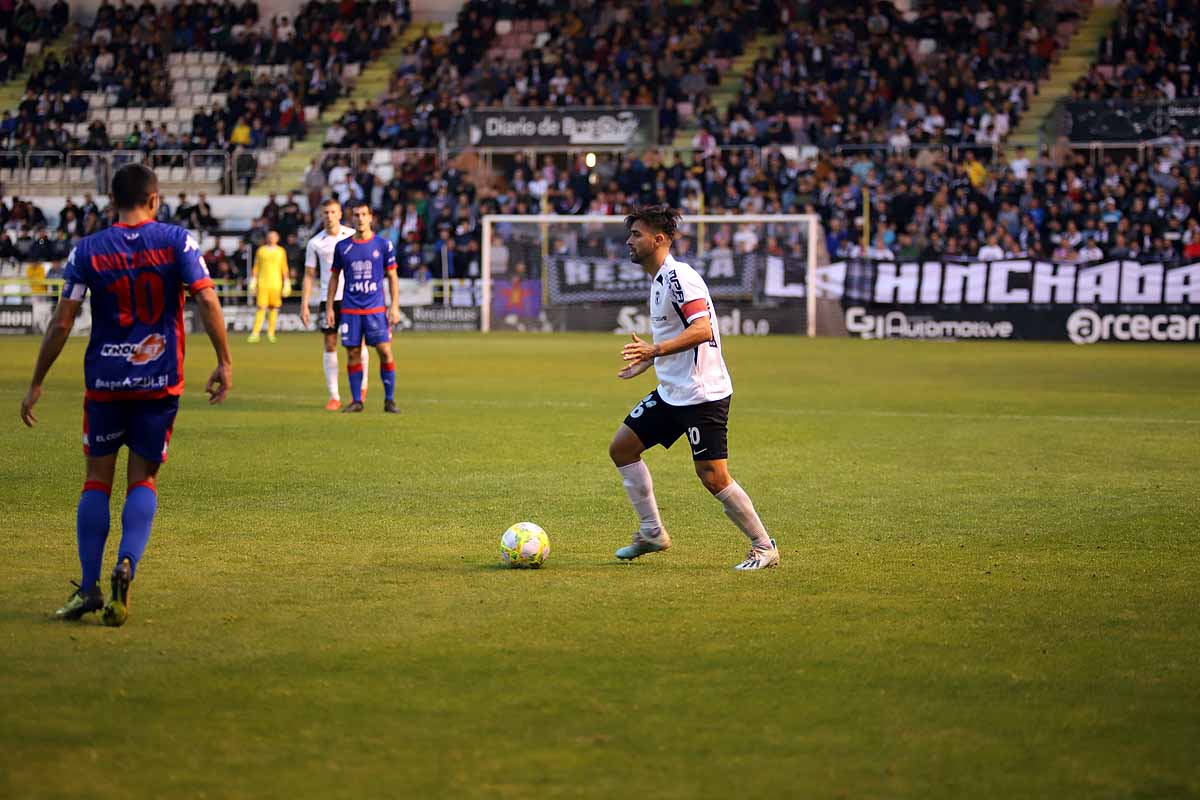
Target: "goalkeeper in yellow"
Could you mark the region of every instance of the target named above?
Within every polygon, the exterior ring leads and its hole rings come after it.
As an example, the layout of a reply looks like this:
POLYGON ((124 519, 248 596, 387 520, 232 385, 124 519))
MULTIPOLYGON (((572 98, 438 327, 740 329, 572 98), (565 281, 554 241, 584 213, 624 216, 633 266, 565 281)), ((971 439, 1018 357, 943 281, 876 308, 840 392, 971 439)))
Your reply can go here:
POLYGON ((283 299, 291 294, 291 285, 285 248, 279 246, 279 234, 272 229, 267 235, 267 242, 258 248, 253 265, 250 283, 250 292, 256 292, 257 311, 253 330, 247 341, 252 343, 260 341, 260 334, 264 318, 269 312, 268 323, 268 341, 274 342, 279 309, 283 299))

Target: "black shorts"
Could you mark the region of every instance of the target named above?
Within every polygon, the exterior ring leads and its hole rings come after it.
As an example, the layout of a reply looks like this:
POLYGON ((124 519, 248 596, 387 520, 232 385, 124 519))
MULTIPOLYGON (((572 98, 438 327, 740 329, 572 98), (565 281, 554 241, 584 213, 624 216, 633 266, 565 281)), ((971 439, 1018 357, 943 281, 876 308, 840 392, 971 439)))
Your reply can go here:
POLYGON ((623 421, 636 434, 646 449, 660 444, 667 449, 682 435, 686 435, 694 460, 719 460, 728 458, 727 439, 727 424, 731 397, 688 406, 674 406, 663 401, 656 389, 640 401, 623 421))
POLYGON ((341 301, 335 300, 333 305, 334 311, 334 323, 333 327, 326 327, 326 321, 327 301, 322 301, 320 306, 319 329, 322 333, 327 334, 335 333, 339 330, 341 322, 341 313, 342 305, 341 301))

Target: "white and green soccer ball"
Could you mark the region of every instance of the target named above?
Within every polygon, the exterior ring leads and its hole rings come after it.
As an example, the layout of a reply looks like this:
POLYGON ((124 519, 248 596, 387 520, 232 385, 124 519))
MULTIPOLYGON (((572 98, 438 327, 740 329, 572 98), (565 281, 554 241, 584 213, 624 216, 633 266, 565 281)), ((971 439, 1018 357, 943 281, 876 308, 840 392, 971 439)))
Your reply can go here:
POLYGON ((531 522, 519 522, 507 529, 501 537, 501 554, 503 562, 514 568, 540 568, 550 554, 550 543, 546 532, 539 526, 531 522))

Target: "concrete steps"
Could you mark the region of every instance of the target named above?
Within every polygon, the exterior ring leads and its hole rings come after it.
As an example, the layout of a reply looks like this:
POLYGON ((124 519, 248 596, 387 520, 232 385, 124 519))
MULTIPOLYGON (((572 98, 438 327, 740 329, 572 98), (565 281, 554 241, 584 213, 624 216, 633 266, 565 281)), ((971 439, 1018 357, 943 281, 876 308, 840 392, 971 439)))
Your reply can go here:
POLYGON ((60 57, 67 52, 77 29, 74 24, 68 24, 59 36, 44 45, 41 52, 27 61, 25 69, 0 86, 0 110, 8 110, 14 112, 24 96, 26 83, 31 73, 39 69, 43 61, 50 55, 55 55, 60 57))
MULTIPOLYGON (((733 59, 728 70, 722 75, 719 85, 709 91, 709 96, 723 118, 731 103, 736 100, 742 85, 743 77, 751 71, 761 49, 766 49, 768 54, 784 40, 782 34, 767 34, 758 36, 747 43, 744 54, 733 59)), ((671 144, 677 148, 689 148, 698 126, 692 123, 679 127, 671 144)))
POLYGON ((1006 147, 1014 147, 1020 144, 1032 149, 1039 145, 1041 132, 1053 113, 1057 102, 1069 95, 1072 84, 1089 71, 1095 60, 1099 44, 1114 22, 1120 9, 1116 6, 1094 5, 1089 16, 1075 33, 1068 47, 1052 67, 1048 80, 1044 81, 1023 115, 1020 123, 1006 141, 1006 147))
POLYGON ((278 160, 271 170, 254 183, 254 193, 270 193, 283 194, 301 188, 304 174, 312 159, 321 152, 326 130, 335 121, 341 117, 353 101, 361 107, 372 103, 389 88, 392 73, 406 48, 422 36, 439 34, 442 28, 442 22, 428 23, 413 23, 376 59, 368 64, 359 76, 351 93, 339 99, 324 110, 316 122, 310 124, 306 138, 294 144, 290 151, 278 160))

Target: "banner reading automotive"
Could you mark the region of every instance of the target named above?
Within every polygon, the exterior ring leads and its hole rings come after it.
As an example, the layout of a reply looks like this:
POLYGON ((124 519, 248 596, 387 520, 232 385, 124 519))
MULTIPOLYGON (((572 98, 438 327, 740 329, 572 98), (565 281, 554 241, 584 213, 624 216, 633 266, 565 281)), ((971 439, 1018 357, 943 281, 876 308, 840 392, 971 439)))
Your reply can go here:
POLYGON ((985 262, 958 263, 943 261, 908 263, 857 261, 840 262, 818 269, 818 284, 823 294, 842 300, 846 333, 865 338, 981 339, 1066 339, 1081 344, 1103 341, 1200 342, 1200 263, 1169 268, 1162 264, 1128 260, 1082 265, 1014 259, 985 262))
MULTIPOLYGON (((543 262, 547 272, 550 303, 647 301, 650 290, 650 279, 640 265, 630 261, 603 257, 560 256, 550 255, 543 262)), ((713 298, 746 298, 753 294, 756 265, 761 257, 753 254, 736 254, 726 248, 717 248, 701 256, 690 254, 683 259, 703 276, 713 298)))
POLYGON ((658 117, 654 107, 570 107, 566 108, 481 108, 470 111, 467 126, 470 145, 478 147, 611 147, 634 148, 656 146, 658 138, 658 117))

